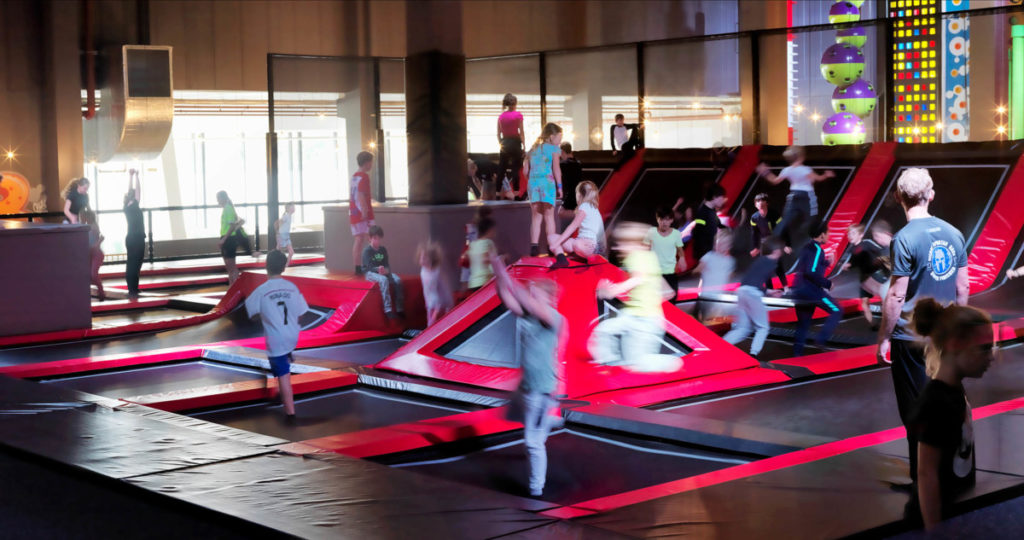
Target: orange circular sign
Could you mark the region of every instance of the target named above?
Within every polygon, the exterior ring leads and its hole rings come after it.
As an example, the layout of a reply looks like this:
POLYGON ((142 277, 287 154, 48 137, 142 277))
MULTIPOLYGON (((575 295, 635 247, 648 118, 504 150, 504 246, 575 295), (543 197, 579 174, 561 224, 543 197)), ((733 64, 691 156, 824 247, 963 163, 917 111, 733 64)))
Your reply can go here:
POLYGON ((0 171, 0 175, 3 177, 0 181, 0 215, 5 214, 12 214, 22 212, 27 204, 31 186, 26 178, 18 173, 10 171, 0 171))

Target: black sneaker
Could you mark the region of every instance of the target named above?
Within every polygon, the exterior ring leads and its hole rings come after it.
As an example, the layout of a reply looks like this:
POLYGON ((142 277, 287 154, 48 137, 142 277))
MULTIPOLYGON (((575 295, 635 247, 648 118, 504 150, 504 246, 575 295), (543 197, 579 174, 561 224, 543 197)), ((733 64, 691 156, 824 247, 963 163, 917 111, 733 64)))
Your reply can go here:
POLYGON ((556 260, 550 267, 551 271, 552 270, 569 267, 569 262, 566 255, 564 253, 556 256, 556 260))
POLYGON ((539 246, 533 243, 530 247, 530 255, 531 257, 535 257, 539 255, 539 246))

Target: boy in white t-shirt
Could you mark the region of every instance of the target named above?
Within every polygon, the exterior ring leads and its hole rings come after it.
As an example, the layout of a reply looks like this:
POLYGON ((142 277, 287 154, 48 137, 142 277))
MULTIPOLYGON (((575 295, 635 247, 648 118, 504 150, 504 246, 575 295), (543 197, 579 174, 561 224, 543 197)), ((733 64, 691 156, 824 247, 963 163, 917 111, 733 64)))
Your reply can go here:
POLYGON ((277 232, 277 249, 283 252, 287 250, 287 262, 290 263, 294 256, 294 251, 290 237, 290 232, 292 221, 292 217, 295 211, 295 207, 294 203, 289 203, 285 205, 285 211, 275 224, 277 232))
MULTIPOLYGON (((660 207, 655 211, 657 227, 651 227, 643 240, 657 256, 662 275, 672 291, 678 294, 678 274, 686 271, 686 263, 683 251, 683 243, 681 233, 673 228, 674 214, 673 210, 667 207, 660 207)), ((671 300, 676 299, 674 294, 671 300)))
POLYGON ((812 169, 804 164, 805 154, 803 147, 797 146, 789 146, 782 155, 790 165, 776 175, 771 172, 766 164, 762 163, 757 167, 758 174, 774 185, 786 180, 790 181, 790 191, 787 197, 782 219, 773 231, 773 235, 783 238, 789 247, 801 247, 792 245, 793 232, 805 225, 818 214, 817 202, 814 183, 835 177, 834 171, 828 170, 819 175, 812 169))
POLYGON ((297 344, 300 330, 299 319, 309 308, 302 294, 294 284, 281 276, 287 264, 288 258, 282 251, 274 250, 267 255, 266 266, 268 280, 253 291, 245 301, 246 312, 252 318, 259 316, 265 330, 267 354, 273 376, 278 377, 280 396, 287 420, 294 421, 295 413, 293 394, 290 378, 290 368, 291 356, 297 344))

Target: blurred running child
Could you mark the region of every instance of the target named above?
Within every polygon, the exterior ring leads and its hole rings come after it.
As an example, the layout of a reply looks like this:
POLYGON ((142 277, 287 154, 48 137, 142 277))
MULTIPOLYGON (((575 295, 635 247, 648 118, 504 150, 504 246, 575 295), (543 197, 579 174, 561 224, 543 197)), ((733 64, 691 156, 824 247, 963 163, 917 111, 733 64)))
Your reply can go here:
POLYGON ((363 251, 368 241, 369 228, 374 224, 374 214, 371 199, 370 179, 368 173, 372 169, 374 158, 372 153, 363 150, 357 154, 356 160, 358 168, 350 180, 349 193, 349 212, 350 228, 353 239, 352 257, 356 274, 362 273, 360 262, 363 251))
POLYGON ((851 225, 847 230, 848 245, 847 249, 851 252, 849 260, 844 266, 844 270, 856 269, 859 275, 861 309, 865 320, 877 330, 873 324, 874 320, 870 307, 870 300, 874 297, 884 297, 888 284, 891 265, 887 255, 892 238, 892 232, 887 222, 880 220, 873 224, 870 230, 871 238, 864 237, 864 226, 860 224, 851 225))
POLYGON ((417 259, 421 268, 420 275, 427 316, 427 323, 429 327, 446 313, 452 307, 453 301, 452 293, 444 276, 441 275, 441 268, 442 252, 440 246, 433 242, 420 245, 417 251, 417 259))
POLYGON ((575 198, 580 202, 573 220, 561 235, 553 234, 548 237, 549 248, 556 256, 556 261, 552 264, 551 269, 568 267, 567 253, 572 253, 586 261, 593 255, 598 252, 598 246, 604 243, 604 226, 598 207, 599 190, 593 182, 585 181, 577 185, 575 198), (579 233, 575 239, 571 236, 578 229, 579 233))
POLYGON ((99 271, 103 263, 104 255, 101 247, 104 237, 100 232, 97 221, 96 214, 90 209, 83 209, 78 217, 80 223, 89 226, 90 277, 90 282, 97 287, 99 301, 105 301, 105 293, 101 277, 99 271))
POLYGON ((276 237, 277 245, 277 249, 287 253, 289 265, 294 256, 294 250, 291 242, 290 233, 292 222, 292 218, 295 212, 295 207, 294 203, 286 203, 285 210, 281 217, 276 221, 275 226, 277 233, 276 237))
POLYGON ((718 211, 722 209, 727 201, 725 189, 720 184, 714 184, 709 187, 704 201, 697 209, 692 226, 691 233, 694 259, 698 261, 707 253, 713 251, 719 229, 724 227, 718 215, 718 211))
POLYGON ((636 372, 669 372, 678 370, 682 365, 681 359, 675 356, 659 354, 665 331, 665 322, 662 303, 673 295, 662 277, 657 258, 643 242, 650 225, 635 223, 625 223, 616 228, 613 234, 615 249, 622 254, 625 268, 629 275, 628 279, 617 284, 604 279, 598 283, 596 292, 599 299, 612 299, 628 293, 628 297, 617 316, 606 319, 598 324, 591 335, 589 349, 594 361, 600 364, 619 366, 636 372))
POLYGON ((559 333, 563 325, 563 317, 557 312, 557 286, 552 280, 537 280, 525 286, 513 281, 499 258, 492 252, 488 261, 494 270, 497 293, 506 307, 516 317, 517 355, 523 371, 510 413, 524 425, 524 440, 529 462, 529 491, 531 496, 538 497, 542 495, 546 480, 547 462, 546 441, 552 427, 560 424, 560 417, 549 413, 557 404, 554 394, 558 385, 557 365, 558 359, 559 333))
POLYGON ((813 220, 809 229, 812 239, 801 251, 797 266, 794 288, 794 297, 798 302, 796 309, 798 324, 795 334, 794 355, 799 357, 803 354, 808 332, 812 321, 815 308, 819 307, 829 315, 816 337, 815 342, 819 347, 823 347, 842 318, 842 310, 827 291, 831 289, 833 283, 824 276, 829 264, 822 245, 827 241, 828 231, 828 223, 817 220, 813 220))
POLYGON ((495 221, 487 215, 477 221, 476 226, 478 238, 470 243, 467 252, 470 274, 468 285, 469 291, 475 291, 487 283, 494 275, 490 259, 490 255, 495 252, 495 245, 493 241, 495 230, 495 221))
POLYGON ((548 123, 529 151, 525 165, 528 181, 529 200, 531 205, 530 256, 539 255, 539 242, 542 219, 546 228, 545 239, 556 232, 554 220, 554 207, 557 199, 562 199, 562 190, 561 169, 558 162, 562 137, 562 128, 553 123, 548 123))
POLYGON ((976 472, 972 410, 963 386, 963 379, 981 377, 994 360, 994 338, 991 318, 987 313, 972 307, 956 305, 944 307, 933 298, 922 298, 914 307, 912 318, 913 329, 919 336, 930 339, 926 361, 930 378, 917 400, 907 428, 915 432, 918 443, 916 496, 907 507, 909 517, 914 517, 915 501, 919 506, 925 529, 933 529, 944 517, 948 517, 952 504, 959 495, 974 484, 976 472))
MULTIPOLYGON (((747 338, 753 325, 754 336, 750 349, 750 355, 756 357, 761 352, 769 331, 769 323, 767 310, 763 302, 767 283, 771 280, 783 251, 782 241, 776 237, 768 236, 760 246, 759 254, 743 276, 737 293, 737 308, 732 328, 724 337, 727 342, 735 344, 747 338)), ((781 295, 781 291, 772 291, 774 297, 781 295)))
POLYGON ((250 318, 260 317, 266 337, 266 348, 272 374, 278 379, 280 397, 288 421, 293 421, 295 417, 293 391, 290 379, 290 365, 301 329, 298 318, 310 309, 299 289, 291 282, 281 277, 287 265, 288 258, 282 251, 272 250, 267 254, 266 263, 267 280, 253 291, 245 301, 246 312, 250 318))
MULTIPOLYGON (((702 256, 693 272, 700 275, 699 289, 701 294, 721 292, 730 281, 736 265, 735 260, 731 253, 733 242, 732 233, 727 229, 722 229, 717 233, 713 249, 702 256)), ((696 314, 698 319, 707 320, 725 315, 725 306, 716 302, 710 302, 698 301, 696 314)))
POLYGON ((790 164, 777 175, 773 174, 767 165, 762 162, 757 168, 757 172, 772 184, 778 184, 785 180, 790 180, 790 191, 787 197, 782 219, 773 232, 787 241, 787 246, 793 247, 792 242, 794 232, 810 219, 818 215, 817 202, 814 183, 835 177, 834 171, 829 170, 819 175, 804 164, 805 154, 803 147, 797 146, 790 146, 784 151, 783 156, 790 164))
POLYGON ((657 209, 655 213, 657 226, 649 229, 644 241, 657 256, 662 275, 671 290, 678 294, 678 274, 686 271, 686 263, 683 251, 683 243, 680 232, 672 227, 674 218, 673 211, 667 207, 663 206, 657 209))
POLYGON ((249 239, 243 228, 245 220, 238 216, 231 200, 224 190, 217 192, 216 197, 218 203, 222 208, 219 245, 230 285, 238 279, 239 273, 236 262, 237 247, 241 247, 248 256, 252 251, 249 239))
POLYGON ((380 226, 374 225, 369 228, 369 238, 370 244, 364 248, 362 255, 362 269, 365 278, 376 283, 379 287, 382 295, 384 311, 389 317, 394 316, 396 312, 400 315, 404 312, 404 289, 401 279, 395 274, 390 271, 389 261, 387 249, 382 244, 384 233, 380 226), (392 290, 394 294, 394 302, 392 302, 392 290))

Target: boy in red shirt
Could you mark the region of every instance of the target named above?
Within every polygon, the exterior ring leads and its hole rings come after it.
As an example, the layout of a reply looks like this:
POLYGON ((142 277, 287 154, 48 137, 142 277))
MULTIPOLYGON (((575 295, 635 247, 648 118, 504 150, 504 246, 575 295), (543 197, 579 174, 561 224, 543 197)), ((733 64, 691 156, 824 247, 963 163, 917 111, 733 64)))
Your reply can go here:
POLYGON ((374 223, 374 216, 371 201, 371 193, 369 172, 373 165, 374 156, 371 152, 361 151, 356 158, 358 169, 354 174, 350 182, 349 205, 349 215, 351 232, 353 237, 352 260, 355 267, 356 274, 362 274, 361 259, 363 249, 368 243, 369 229, 374 223))

